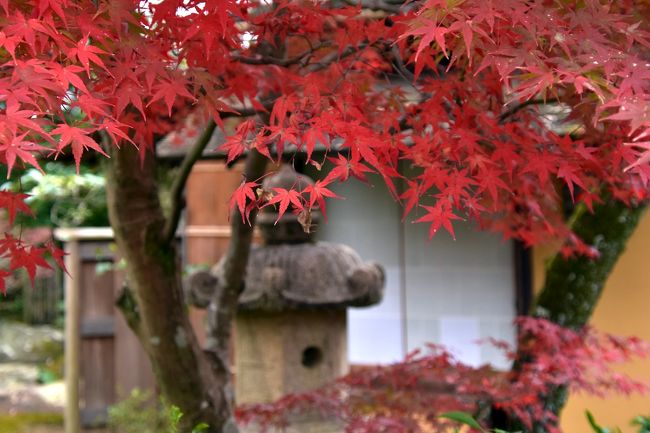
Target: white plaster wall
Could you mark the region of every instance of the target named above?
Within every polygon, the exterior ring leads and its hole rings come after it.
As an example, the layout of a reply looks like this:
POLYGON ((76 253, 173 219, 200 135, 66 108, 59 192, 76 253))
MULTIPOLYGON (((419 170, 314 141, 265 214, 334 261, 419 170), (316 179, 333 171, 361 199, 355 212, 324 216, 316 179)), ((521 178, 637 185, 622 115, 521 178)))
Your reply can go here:
POLYGON ((364 364, 393 362, 401 359, 407 352, 423 346, 426 342, 443 343, 463 361, 476 365, 488 362, 500 367, 507 367, 507 362, 501 353, 488 346, 477 346, 476 340, 492 337, 512 342, 514 338, 515 297, 513 248, 511 243, 502 241, 497 235, 475 231, 466 223, 455 224, 457 241, 441 230, 432 241, 428 241, 428 225, 401 223, 401 208, 391 197, 381 180, 374 178, 376 186, 372 187, 353 180, 332 189, 346 200, 329 200, 327 205, 328 223, 322 224, 317 233, 320 239, 347 244, 357 250, 364 260, 376 260, 384 266, 387 278, 385 298, 380 305, 364 309, 349 309, 348 351, 350 363, 364 364), (400 241, 404 252, 401 258, 400 241))

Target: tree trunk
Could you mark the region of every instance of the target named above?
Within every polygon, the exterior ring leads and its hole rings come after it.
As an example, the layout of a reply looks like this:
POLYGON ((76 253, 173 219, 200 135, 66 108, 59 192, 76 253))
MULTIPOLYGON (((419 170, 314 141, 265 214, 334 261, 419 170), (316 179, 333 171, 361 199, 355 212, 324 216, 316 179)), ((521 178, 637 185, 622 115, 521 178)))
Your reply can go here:
POLYGON ((617 261, 625 249, 626 243, 634 231, 645 208, 643 205, 630 207, 617 201, 610 200, 595 206, 593 215, 583 206, 579 206, 574 213, 571 226, 574 232, 588 244, 597 248, 600 254, 596 260, 585 257, 575 257, 566 259, 560 254, 556 254, 546 271, 545 285, 539 294, 531 311, 533 316, 545 318, 561 326, 576 330, 586 325, 596 306, 608 277, 617 261))
MULTIPOLYGON (((583 206, 578 206, 571 218, 571 226, 574 232, 588 244, 597 248, 600 254, 597 259, 591 259, 583 256, 567 258, 557 253, 546 269, 544 286, 538 295, 531 311, 532 316, 547 319, 554 323, 567 328, 577 330, 586 325, 596 307, 608 277, 617 261, 624 251, 627 241, 634 231, 645 209, 644 205, 629 207, 622 203, 605 198, 605 203, 595 206, 592 214, 583 206)), ((567 386, 558 386, 551 389, 547 395, 543 397, 546 409, 559 418, 560 413, 566 402, 568 395, 567 386)), ((502 422, 497 427, 511 431, 526 430, 524 426, 516 420, 501 418, 502 422)), ((535 433, 547 432, 540 423, 532 427, 535 433)), ((516 363, 514 369, 518 368, 516 363)))
POLYGON ((149 153, 141 164, 137 150, 125 144, 120 150, 114 149, 107 165, 107 189, 109 213, 117 244, 126 262, 127 288, 121 303, 129 323, 138 336, 151 362, 157 381, 164 396, 169 403, 179 407, 183 414, 180 427, 182 432, 188 432, 199 422, 207 423, 211 433, 236 431, 231 408, 232 395, 228 369, 215 366, 210 358, 202 351, 192 330, 187 315, 182 292, 180 262, 174 242, 165 242, 163 232, 165 220, 158 198, 158 187, 155 177, 155 158, 149 153))

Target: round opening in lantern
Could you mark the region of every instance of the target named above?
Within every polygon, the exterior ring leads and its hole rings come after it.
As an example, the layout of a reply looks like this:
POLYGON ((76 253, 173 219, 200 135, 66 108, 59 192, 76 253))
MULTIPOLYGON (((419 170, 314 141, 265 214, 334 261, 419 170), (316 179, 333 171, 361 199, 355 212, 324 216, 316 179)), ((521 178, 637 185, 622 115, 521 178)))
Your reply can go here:
POLYGON ((312 368, 316 366, 321 363, 323 356, 321 349, 315 346, 309 346, 303 350, 302 355, 302 360, 301 362, 304 367, 308 368, 312 368))

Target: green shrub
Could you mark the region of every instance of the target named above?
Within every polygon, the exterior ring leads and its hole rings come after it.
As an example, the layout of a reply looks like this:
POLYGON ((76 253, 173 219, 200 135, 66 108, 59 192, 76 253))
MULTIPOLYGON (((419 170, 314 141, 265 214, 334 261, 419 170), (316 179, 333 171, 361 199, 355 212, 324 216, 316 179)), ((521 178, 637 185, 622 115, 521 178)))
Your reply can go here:
POLYGON ((44 169, 46 175, 35 169, 26 169, 19 178, 5 183, 2 188, 31 195, 26 200, 34 214, 34 219, 28 216, 18 215, 17 222, 26 227, 67 227, 90 226, 108 226, 108 216, 106 204, 105 181, 104 177, 97 174, 92 170, 82 166, 78 175, 74 166, 53 162, 46 162, 44 169))
POLYGON ((63 379, 64 355, 63 341, 51 340, 46 340, 34 347, 33 351, 37 356, 38 358, 43 360, 38 366, 38 379, 39 383, 49 383, 63 379))
MULTIPOLYGON (((590 411, 586 411, 585 413, 590 426, 595 433, 620 433, 621 429, 618 427, 610 428, 604 427, 597 423, 594 417, 590 411)), ((650 433, 650 417, 644 416, 637 416, 632 420, 631 424, 639 428, 638 433, 650 433)))
POLYGON ((636 416, 632 422, 632 426, 633 425, 639 426, 639 433, 650 433, 650 416, 636 416))
MULTIPOLYGON (((158 400, 154 399, 150 392, 144 392, 136 389, 131 392, 129 397, 109 408, 108 417, 108 424, 114 433, 186 433, 179 431, 179 422, 183 415, 178 407, 165 403, 162 399, 158 400)), ((199 433, 209 427, 202 423, 192 429, 192 433, 199 433)))
POLYGON ((172 433, 170 418, 166 406, 163 402, 157 402, 152 396, 150 392, 144 392, 136 389, 131 392, 129 397, 110 407, 108 413, 108 425, 117 433, 172 433))

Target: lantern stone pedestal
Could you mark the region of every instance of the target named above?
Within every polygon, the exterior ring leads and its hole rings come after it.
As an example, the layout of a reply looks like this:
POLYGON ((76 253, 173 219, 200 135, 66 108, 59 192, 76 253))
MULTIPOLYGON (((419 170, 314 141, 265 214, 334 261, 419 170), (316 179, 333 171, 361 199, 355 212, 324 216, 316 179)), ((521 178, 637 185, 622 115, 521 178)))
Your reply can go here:
POLYGON ((236 331, 235 342, 236 394, 238 403, 254 403, 274 401, 291 392, 314 389, 324 385, 331 380, 347 373, 348 366, 347 359, 346 314, 345 310, 320 311, 297 311, 271 313, 265 312, 241 312, 236 319, 236 331))
MULTIPOLYGON (((364 262, 354 250, 345 245, 314 241, 312 227, 305 227, 305 219, 317 224, 320 212, 314 210, 308 218, 301 218, 287 211, 281 219, 273 208, 267 207, 260 212, 257 221, 263 240, 263 245, 253 247, 250 253, 243 289, 238 301, 239 309, 235 322, 234 355, 236 404, 272 402, 286 394, 317 389, 348 372, 346 308, 368 306, 380 302, 383 296, 384 274, 382 267, 375 263, 364 262)), ((220 280, 224 264, 220 261, 209 271, 195 273, 185 282, 189 301, 198 306, 208 308, 208 342, 214 331, 209 326, 217 321, 209 319, 218 309, 215 294, 221 291, 220 280)), ((308 177, 298 174, 290 166, 284 166, 279 172, 264 181, 263 189, 272 195, 276 188, 303 190, 313 182, 308 177)), ((327 431, 338 431, 319 423, 327 431)), ((308 421, 304 416, 301 425, 308 421)))

